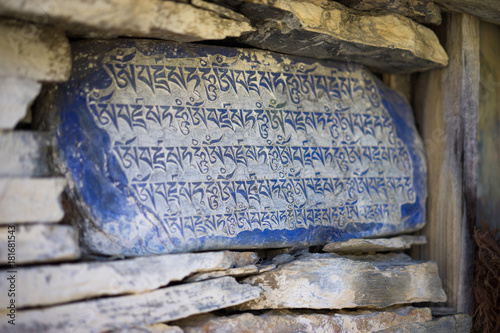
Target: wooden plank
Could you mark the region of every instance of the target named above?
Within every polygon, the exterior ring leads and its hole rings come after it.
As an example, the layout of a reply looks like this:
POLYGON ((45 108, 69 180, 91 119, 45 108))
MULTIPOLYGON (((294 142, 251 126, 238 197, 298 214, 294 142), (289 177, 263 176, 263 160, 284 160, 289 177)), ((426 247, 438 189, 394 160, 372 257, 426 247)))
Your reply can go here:
POLYGON ((257 298, 260 292, 259 288, 237 283, 234 278, 228 277, 165 288, 145 293, 127 296, 106 298, 39 309, 29 310, 20 310, 16 312, 15 326, 10 324, 5 320, 0 321, 0 332, 87 332, 91 333, 124 329, 135 326, 144 326, 181 319, 195 314, 204 313, 239 304, 257 298))
POLYGON ((51 137, 50 133, 30 131, 8 131, 4 132, 0 132, 0 177, 45 177, 51 175, 48 159, 51 152, 51 137))
POLYGON ((479 19, 466 14, 452 14, 447 17, 441 33, 445 41, 445 47, 450 56, 450 63, 447 68, 419 74, 415 86, 416 92, 414 101, 417 124, 420 127, 428 158, 428 190, 427 223, 422 232, 428 239, 428 245, 414 249, 415 257, 427 260, 431 259, 437 262, 448 298, 447 305, 453 307, 460 312, 468 312, 471 308, 471 289, 473 250, 471 243, 471 227, 475 222, 476 174, 477 153, 476 149, 479 77, 479 19))
POLYGON ((53 262, 78 259, 80 255, 80 249, 78 243, 77 231, 71 226, 65 225, 38 225, 18 226, 14 225, 9 227, 0 227, 0 264, 4 264, 15 263, 15 265, 32 263, 53 262), (9 236, 14 236, 10 240, 15 240, 15 244, 14 251, 8 251, 8 244, 9 236))
POLYGON ((19 223, 40 222, 59 222, 65 214, 59 201, 59 197, 63 190, 67 181, 63 178, 0 178, 0 225, 19 223))
POLYGON ((500 149, 498 148, 500 127, 500 26, 481 21, 480 26, 480 86, 478 128, 478 192, 477 225, 481 226, 483 222, 488 222, 492 228, 500 228, 500 173, 498 172, 500 163, 500 149))
MULTIPOLYGON (((238 262, 249 264, 256 262, 258 258, 253 252, 236 252, 222 251, 220 252, 192 253, 185 254, 154 256, 116 261, 96 262, 83 262, 71 264, 37 266, 17 269, 18 285, 23 286, 17 294, 16 303, 18 308, 55 304, 107 295, 116 295, 149 291, 165 286, 174 281, 179 281, 194 273, 226 270, 237 265, 238 262)), ((7 280, 0 278, 0 290, 7 290, 7 280)))
POLYGON ((500 24, 500 1, 496 0, 434 0, 434 2, 442 6, 447 10, 455 12, 459 12, 466 13, 479 17, 483 20, 491 22, 491 23, 500 24))
POLYGON ((437 302, 446 301, 446 296, 442 288, 435 263, 415 261, 404 254, 384 254, 360 256, 343 256, 327 253, 305 254, 289 263, 280 266, 274 270, 244 279, 242 282, 261 287, 263 291, 261 297, 236 307, 237 310, 248 310, 298 308, 327 309, 337 309, 361 307, 382 308, 397 304, 432 301, 437 302))

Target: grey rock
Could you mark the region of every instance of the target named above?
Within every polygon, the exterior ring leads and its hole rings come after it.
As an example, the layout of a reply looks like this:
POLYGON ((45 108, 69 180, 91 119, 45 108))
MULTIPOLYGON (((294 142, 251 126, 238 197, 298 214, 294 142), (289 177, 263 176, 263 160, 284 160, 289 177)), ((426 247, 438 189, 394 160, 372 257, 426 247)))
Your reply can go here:
MULTIPOLYGON (((213 252, 155 256, 114 261, 96 262, 83 262, 71 264, 38 266, 25 268, 18 268, 18 283, 24 287, 17 293, 16 304, 19 308, 25 307, 55 304, 108 295, 116 295, 147 292, 165 286, 174 281, 180 281, 193 273, 216 271, 223 271, 236 266, 237 261, 241 259, 239 253, 224 251, 219 252, 213 252)), ((0 288, 7 288, 7 280, 3 279, 0 282, 0 288)), ((248 252, 242 255, 247 256, 248 252)))
POLYGON ((0 331, 5 332, 87 332, 91 333, 124 329, 136 326, 144 326, 176 320, 200 313, 205 313, 241 303, 259 297, 259 288, 238 284, 232 277, 223 278, 176 286, 139 294, 86 301, 40 309, 26 310, 18 310, 16 314, 16 325, 12 326, 4 319, 0 324, 0 331))
POLYGON ((413 260, 408 256, 403 254, 372 255, 362 256, 341 256, 334 254, 307 254, 272 271, 246 278, 242 282, 263 288, 263 292, 260 298, 237 307, 238 310, 276 309, 289 308, 334 309, 361 307, 381 308, 397 304, 432 301, 437 302, 446 301, 446 296, 441 285, 437 270, 437 265, 433 262, 421 262, 413 260))
POLYGON ((430 332, 435 333, 468 333, 471 331, 472 323, 472 317, 466 314, 458 314, 456 315, 443 317, 434 320, 423 322, 412 322, 402 323, 397 326, 377 331, 377 333, 426 333, 430 332))
POLYGON ((256 28, 255 32, 243 34, 238 40, 253 46, 279 52, 321 59, 330 59, 356 61, 382 72, 400 73, 426 70, 446 66, 449 60, 436 36, 431 30, 400 15, 373 15, 349 9, 334 1, 320 0, 303 0, 299 1, 277 0, 246 0, 242 7, 242 12, 251 19, 256 28))
MULTIPOLYGON (((71 226, 65 225, 18 225, 20 226, 0 227, 0 264, 4 264, 15 263, 15 265, 23 264, 74 260, 80 258, 80 249, 78 243, 77 231, 71 226), (14 236, 16 246, 14 255, 8 251, 8 236, 14 236), (8 260, 10 256, 12 260, 8 260)), ((1 286, 4 281, 0 281, 1 286)))
POLYGON ((57 222, 61 220, 64 214, 59 198, 66 184, 65 178, 0 178, 0 225, 5 224, 39 222, 57 222))
MULTIPOLYGON (((41 84, 30 78, 14 77, 0 77, 0 129, 11 129, 15 127, 17 123, 25 117, 31 104, 39 93, 41 88, 41 84)), ((9 62, 3 65, 5 66, 9 66, 9 62)))
POLYGON ((51 135, 45 132, 23 131, 6 131, 0 133, 0 177, 46 177, 51 175, 49 164, 49 156, 52 150, 51 135))
POLYGON ((240 277, 254 274, 260 272, 258 267, 255 265, 250 265, 242 267, 233 268, 221 271, 216 271, 204 273, 198 273, 191 276, 186 279, 187 282, 193 282, 206 280, 226 276, 240 277))
POLYGON ((344 242, 337 242, 328 244, 323 247, 323 251, 337 253, 359 253, 382 252, 409 249, 413 245, 423 245, 427 243, 425 236, 398 236, 398 237, 379 239, 351 239, 344 242))

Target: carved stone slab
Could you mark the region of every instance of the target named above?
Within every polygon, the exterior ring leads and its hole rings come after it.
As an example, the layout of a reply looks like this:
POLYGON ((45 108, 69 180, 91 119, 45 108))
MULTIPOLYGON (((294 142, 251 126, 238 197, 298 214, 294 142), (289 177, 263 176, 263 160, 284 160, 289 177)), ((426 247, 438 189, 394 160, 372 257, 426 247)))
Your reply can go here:
POLYGON ((91 251, 107 254, 136 255, 197 250, 274 247, 321 244, 356 237, 393 234, 418 229, 425 223, 426 174, 422 145, 415 129, 411 110, 399 95, 385 87, 363 67, 352 63, 331 62, 284 56, 269 52, 140 40, 82 41, 73 45, 74 69, 69 83, 60 84, 44 107, 53 111, 61 162, 71 178, 72 197, 78 209, 84 216, 83 239, 91 251))

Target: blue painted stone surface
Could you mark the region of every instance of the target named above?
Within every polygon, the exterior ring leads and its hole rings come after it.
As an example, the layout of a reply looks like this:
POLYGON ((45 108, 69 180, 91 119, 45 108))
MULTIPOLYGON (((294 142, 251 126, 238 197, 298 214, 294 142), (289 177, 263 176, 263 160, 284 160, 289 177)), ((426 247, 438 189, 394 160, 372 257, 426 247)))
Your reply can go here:
POLYGON ((138 255, 218 249, 268 248, 298 245, 317 245, 350 238, 393 234, 421 228, 425 222, 426 172, 422 145, 414 126, 412 111, 401 96, 386 87, 362 66, 350 63, 321 61, 281 55, 263 51, 168 43, 162 41, 128 40, 86 41, 73 44, 73 72, 70 81, 59 85, 54 92, 52 101, 60 160, 71 180, 71 195, 82 217, 83 240, 91 251, 104 254, 138 255))

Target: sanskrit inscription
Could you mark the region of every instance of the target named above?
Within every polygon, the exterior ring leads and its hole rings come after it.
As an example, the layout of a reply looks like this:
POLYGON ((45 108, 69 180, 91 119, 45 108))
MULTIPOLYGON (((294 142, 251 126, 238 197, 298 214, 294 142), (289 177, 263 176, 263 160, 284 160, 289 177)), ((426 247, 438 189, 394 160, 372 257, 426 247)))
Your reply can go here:
POLYGON ((72 79, 58 88, 53 103, 57 105, 58 139, 62 160, 74 184, 72 196, 88 222, 84 227, 87 242, 92 251, 110 254, 142 254, 214 249, 285 246, 296 244, 319 244, 323 242, 354 237, 388 234, 417 229, 424 224, 425 172, 421 144, 412 121, 411 111, 401 97, 386 88, 363 67, 350 63, 314 61, 259 51, 129 40, 78 43, 74 47, 74 67, 72 79))

